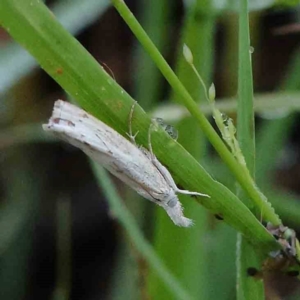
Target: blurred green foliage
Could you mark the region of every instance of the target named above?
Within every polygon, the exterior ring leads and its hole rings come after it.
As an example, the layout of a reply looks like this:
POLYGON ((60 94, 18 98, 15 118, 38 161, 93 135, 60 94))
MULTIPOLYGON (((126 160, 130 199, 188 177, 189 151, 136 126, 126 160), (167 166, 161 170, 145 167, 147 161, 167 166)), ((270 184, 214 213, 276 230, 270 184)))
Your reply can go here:
MULTIPOLYGON (((50 106, 46 99, 54 100, 59 92, 45 91, 43 79, 36 71, 37 63, 22 48, 11 41, 2 41, 0 52, 0 114, 1 118, 0 147, 1 151, 0 192, 1 196, 0 217, 0 298, 5 300, 45 298, 62 299, 77 299, 72 276, 79 271, 75 269, 76 263, 71 258, 76 250, 72 245, 71 230, 73 225, 71 195, 76 188, 52 184, 60 173, 67 173, 69 168, 61 168, 57 156, 57 149, 47 146, 57 141, 42 133, 39 126, 49 116, 50 106), (36 233, 43 225, 57 239, 56 262, 55 280, 50 281, 49 287, 41 288, 38 280, 32 280, 32 268, 31 259, 35 254, 36 243, 43 243, 43 239, 36 233), (37 289, 42 297, 32 296, 37 289)), ((120 249, 126 245, 127 249, 119 252, 119 260, 107 267, 105 288, 97 287, 96 295, 110 299, 175 299, 235 299, 235 242, 235 231, 187 198, 183 198, 185 213, 196 221, 196 225, 188 230, 175 228, 162 212, 148 204, 145 209, 143 201, 130 195, 131 201, 140 201, 141 206, 126 205, 140 221, 138 230, 137 224, 131 225, 138 233, 133 237, 117 227, 120 249), (142 232, 153 243, 153 248, 141 234, 142 232)), ((179 9, 172 0, 139 2, 136 14, 159 49, 171 61, 179 77, 192 95, 199 100, 203 99, 201 87, 191 70, 185 68, 181 53, 182 42, 187 42, 195 55, 195 64, 207 83, 215 81, 218 99, 228 88, 228 83, 236 81, 236 74, 228 75, 221 62, 226 53, 230 52, 235 61, 226 61, 225 66, 237 65, 238 48, 220 39, 220 34, 229 33, 228 40, 233 41, 237 36, 236 24, 225 21, 235 17, 237 1, 185 1, 180 27, 177 14, 179 9)), ((299 66, 300 56, 297 50, 291 57, 287 71, 281 70, 282 83, 277 83, 273 92, 276 101, 268 101, 269 94, 261 95, 267 105, 263 110, 257 132, 257 183, 269 197, 277 212, 286 223, 299 228, 300 203, 297 196, 289 190, 283 191, 274 180, 274 176, 283 176, 278 171, 278 160, 298 159, 296 155, 286 154, 288 139, 295 124, 300 82, 299 66), (282 112, 291 98, 297 105, 289 104, 288 111, 282 112)), ((112 70, 117 79, 123 71, 128 77, 134 96, 145 109, 159 111, 159 99, 176 98, 165 86, 165 81, 140 47, 135 45, 134 50, 130 49, 130 71, 116 68, 112 70)), ((111 25, 106 19, 110 2, 97 0, 75 1, 60 0, 51 7, 53 13, 72 34, 88 35, 87 29, 100 20, 108 24, 106 29, 111 36, 120 29, 111 25)), ((235 182, 212 152, 203 134, 194 121, 187 117, 178 119, 171 114, 180 134, 179 141, 218 180, 235 192, 235 182)), ((265 9, 274 4, 297 5, 299 1, 249 1, 249 8, 256 11, 258 20, 263 20, 265 9)), ((252 56, 254 66, 258 66, 264 58, 262 52, 263 36, 255 35, 255 51, 252 56)), ((266 275, 265 284, 270 295, 278 295, 278 289, 266 275)), ((284 278, 279 286, 292 286, 287 295, 295 290, 292 279, 284 278)), ((94 35, 91 42, 93 46, 103 39, 105 44, 105 37, 94 35)), ((260 31, 260 22, 255 22, 250 32, 260 31)), ((165 102, 166 113, 172 112, 172 104, 165 102)), ((126 29, 122 28, 121 39, 126 39, 126 29)), ((87 196, 83 203, 88 207, 90 203, 87 196)), ((270 48, 266 55, 271 55, 276 49, 270 48)), ((120 50, 120 57, 113 60, 125 60, 120 50)), ((272 70, 267 70, 266 77, 271 76, 272 70)), ((234 109, 231 105, 230 114, 234 117, 234 109)), ((111 117, 109 123, 119 123, 111 117)), ((264 78, 253 78, 257 83, 264 78)), ((95 210, 97 221, 101 219, 95 210)), ((85 227, 87 219, 80 224, 85 227)), ((96 274, 87 274, 93 278, 96 274)), ((105 183, 102 187, 107 192, 105 183)), ((108 258, 101 257, 102 262, 108 258)))

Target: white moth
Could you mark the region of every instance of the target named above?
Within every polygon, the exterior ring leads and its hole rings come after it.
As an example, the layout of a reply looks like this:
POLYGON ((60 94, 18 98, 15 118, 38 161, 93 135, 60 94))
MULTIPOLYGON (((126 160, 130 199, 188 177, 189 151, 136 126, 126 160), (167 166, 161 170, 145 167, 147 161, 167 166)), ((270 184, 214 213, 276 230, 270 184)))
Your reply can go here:
MULTIPOLYGON (((91 158, 104 167, 111 173, 135 190, 140 195, 164 208, 167 213, 174 223, 179 226, 186 227, 192 225, 192 220, 184 217, 181 204, 178 199, 176 193, 210 197, 205 194, 178 189, 170 173, 157 159, 152 152, 150 141, 150 128, 149 131, 149 140, 150 152, 142 147, 140 148, 135 145, 122 136, 113 129, 81 109, 67 102, 58 99, 55 103, 52 115, 48 123, 43 125, 43 129, 51 132, 60 138, 79 148, 91 158)), ((135 139, 132 135, 130 125, 130 136, 133 141, 135 139)), ((133 111, 132 107, 130 118, 130 124, 133 111)))

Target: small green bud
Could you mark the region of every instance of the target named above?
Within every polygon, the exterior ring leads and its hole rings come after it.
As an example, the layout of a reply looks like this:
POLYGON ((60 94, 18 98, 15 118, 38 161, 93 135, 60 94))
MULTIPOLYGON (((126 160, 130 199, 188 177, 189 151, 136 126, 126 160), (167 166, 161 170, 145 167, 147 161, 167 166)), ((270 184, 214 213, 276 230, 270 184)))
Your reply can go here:
POLYGON ((183 46, 183 55, 186 61, 191 65, 193 65, 193 55, 189 47, 185 44, 183 46))
POLYGON ((208 97, 211 102, 215 101, 216 93, 216 91, 214 83, 213 82, 209 88, 208 95, 208 97))

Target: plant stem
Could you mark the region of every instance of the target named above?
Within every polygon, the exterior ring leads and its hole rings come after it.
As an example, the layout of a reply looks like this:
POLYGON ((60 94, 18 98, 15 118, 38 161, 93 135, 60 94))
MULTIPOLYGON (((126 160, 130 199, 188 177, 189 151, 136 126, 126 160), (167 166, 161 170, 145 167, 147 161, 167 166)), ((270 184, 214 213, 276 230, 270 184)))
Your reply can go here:
MULTIPOLYGON (((238 87, 237 135, 239 143, 251 176, 255 177, 255 132, 253 100, 253 87, 252 70, 250 44, 249 22, 248 13, 248 0, 240 0, 239 30, 239 64, 238 87)), ((261 268, 262 260, 257 251, 242 235, 238 233, 237 244, 237 300, 264 299, 264 290, 263 281, 250 276, 247 273, 248 268, 255 268, 258 270, 261 268)), ((252 203, 248 200, 246 195, 238 187, 238 194, 243 202, 252 210, 258 211, 258 207, 254 207, 252 203)))

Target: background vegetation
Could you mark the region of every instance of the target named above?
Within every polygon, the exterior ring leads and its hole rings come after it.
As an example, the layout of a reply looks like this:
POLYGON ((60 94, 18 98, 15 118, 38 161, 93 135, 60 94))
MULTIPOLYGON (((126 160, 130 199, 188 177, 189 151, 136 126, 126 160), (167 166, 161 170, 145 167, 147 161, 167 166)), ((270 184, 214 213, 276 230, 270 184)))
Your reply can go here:
MULTIPOLYGON (((250 254, 236 262, 236 230, 216 218, 213 213, 226 212, 226 222, 243 233, 262 248, 268 249, 273 245, 259 223, 227 188, 236 193, 235 179, 211 147, 195 119, 187 116, 182 105, 174 104, 184 102, 178 84, 172 90, 109 1, 85 0, 46 2, 60 23, 80 41, 99 63, 95 65, 75 40, 61 28, 40 1, 3 0, 0 4, 0 22, 7 31, 1 31, 0 72, 1 159, 0 184, 1 199, 0 222, 0 299, 236 299, 254 299, 250 292, 255 291, 257 299, 290 299, 299 298, 299 285, 296 279, 275 271, 264 274, 264 292, 261 278, 251 279, 253 285, 236 292, 236 264, 246 261, 250 254), (179 145, 171 153, 165 144, 171 140, 162 132, 158 133, 154 145, 155 153, 169 167, 176 180, 186 188, 208 191, 213 197, 212 203, 202 203, 210 212, 188 197, 181 197, 186 215, 195 220, 195 226, 189 229, 176 228, 163 211, 136 195, 100 169, 90 164, 81 152, 43 133, 40 125, 49 118, 53 103, 57 98, 68 99, 70 95, 85 108, 124 134, 131 99, 129 93, 152 116, 161 116, 179 129, 179 141, 213 177, 224 185, 211 186, 212 180, 179 145), (9 34, 32 54, 56 82, 38 67, 36 60, 10 38, 9 34), (113 76, 114 80, 99 72, 100 65, 113 76), (234 203, 236 207, 229 209, 226 203, 234 203), (128 93, 123 92, 116 83, 123 87, 128 93)), ((237 91, 246 90, 246 97, 252 98, 251 69, 243 71, 240 64, 246 46, 252 54, 254 93, 254 108, 256 112, 256 181, 286 225, 299 229, 299 145, 297 115, 299 109, 300 65, 298 46, 299 35, 298 30, 299 7, 295 1, 249 1, 251 48, 247 44, 247 32, 242 35, 246 40, 242 44, 238 29, 245 28, 246 20, 241 24, 243 13, 235 1, 190 1, 154 0, 150 1, 126 1, 152 40, 176 72, 178 77, 194 99, 201 103, 201 110, 211 116, 200 83, 182 56, 182 44, 187 43, 193 52, 195 65, 208 85, 213 81, 217 89, 217 100, 223 111, 235 119, 237 91)), ((135 127, 139 128, 138 143, 145 144, 149 119, 138 109, 135 127)), ((162 71, 170 82, 171 75, 161 62, 162 71)))

